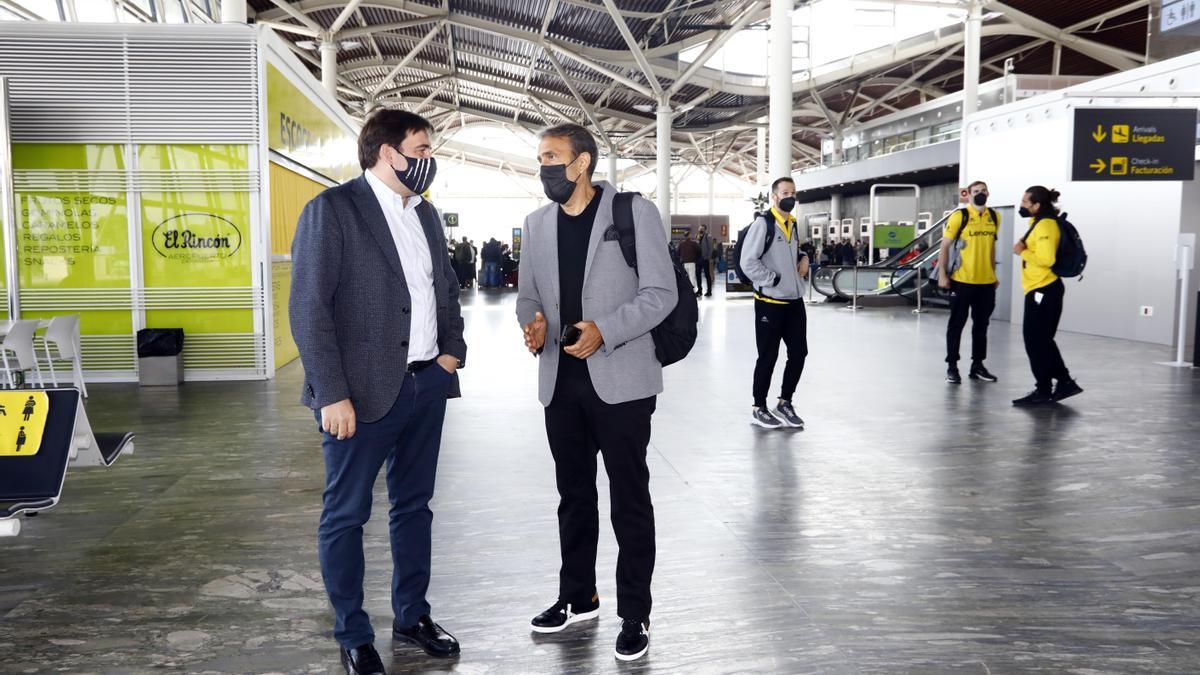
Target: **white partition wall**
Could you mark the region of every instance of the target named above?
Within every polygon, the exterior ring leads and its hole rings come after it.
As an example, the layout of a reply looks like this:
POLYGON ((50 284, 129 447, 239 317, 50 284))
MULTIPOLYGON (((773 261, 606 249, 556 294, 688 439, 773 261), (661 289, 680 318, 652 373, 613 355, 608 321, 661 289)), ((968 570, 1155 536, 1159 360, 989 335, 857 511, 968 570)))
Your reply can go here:
MULTIPOLYGON (((1178 294, 1173 259, 1178 233, 1200 229, 1200 218, 1196 217, 1200 193, 1191 182, 1074 182, 1070 180, 1073 118, 1075 107, 1141 108, 1154 107, 1196 108, 1200 103, 1200 54, 1194 54, 1099 79, 1066 90, 1021 101, 971 117, 963 137, 965 149, 961 174, 986 176, 994 202, 1016 204, 1029 186, 1041 185, 1062 191, 1061 207, 1079 229, 1090 257, 1082 281, 1067 280, 1065 309, 1061 326, 1064 330, 1168 345, 1173 344, 1178 294), (1142 307, 1153 307, 1152 315, 1144 316, 1142 307)), ((1011 253, 1012 244, 1027 231, 1024 223, 1014 224, 1009 241, 999 241, 999 254, 1016 268, 1011 296, 1013 322, 1021 323, 1023 296, 1019 281, 1019 262, 1011 253)), ((1187 297, 1193 302, 1196 290, 1193 286, 1187 297)))

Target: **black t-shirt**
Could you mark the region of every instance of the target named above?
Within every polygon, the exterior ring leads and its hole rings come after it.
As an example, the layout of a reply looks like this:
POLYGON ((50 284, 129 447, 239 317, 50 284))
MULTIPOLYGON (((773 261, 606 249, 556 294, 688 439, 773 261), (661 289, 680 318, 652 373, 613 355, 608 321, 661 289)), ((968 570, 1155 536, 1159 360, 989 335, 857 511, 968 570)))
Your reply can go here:
MULTIPOLYGON (((575 216, 568 215, 560 205, 557 222, 560 299, 560 326, 564 328, 583 320, 582 296, 587 255, 592 232, 603 189, 596 187, 594 197, 580 214, 575 216)), ((562 378, 583 379, 589 377, 586 362, 562 352, 560 356, 558 377, 562 378)))

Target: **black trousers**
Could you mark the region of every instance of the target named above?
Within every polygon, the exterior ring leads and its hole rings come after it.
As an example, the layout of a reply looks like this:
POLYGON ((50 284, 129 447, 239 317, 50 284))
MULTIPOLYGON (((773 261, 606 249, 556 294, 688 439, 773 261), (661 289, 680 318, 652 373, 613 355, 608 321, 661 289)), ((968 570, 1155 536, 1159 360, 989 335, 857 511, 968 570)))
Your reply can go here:
POLYGON ((991 315, 995 309, 996 299, 996 287, 992 284, 970 284, 952 281, 950 305, 951 312, 947 328, 947 352, 946 363, 955 364, 960 360, 960 346, 962 333, 969 315, 972 321, 972 363, 982 364, 987 355, 987 333, 991 315))
POLYGON ((713 288, 712 260, 706 260, 702 259, 697 262, 696 271, 696 288, 698 294, 704 293, 704 285, 701 281, 707 279, 708 294, 711 295, 713 288))
POLYGON ((765 409, 768 391, 778 357, 780 341, 784 342, 787 348, 787 356, 780 398, 790 401, 800 380, 808 352, 806 332, 806 310, 802 300, 778 304, 755 299, 756 340, 758 356, 754 372, 753 385, 754 405, 765 409))
POLYGON ((1026 294, 1025 299, 1023 333, 1025 347, 1038 390, 1045 392, 1051 392, 1053 380, 1065 381, 1071 378, 1055 340, 1055 336, 1062 312, 1065 289, 1061 280, 1057 280, 1051 284, 1026 294))
POLYGON ((619 550, 616 574, 618 614, 623 619, 648 620, 652 607, 651 582, 656 554, 654 514, 649 488, 649 474, 646 457, 651 434, 651 418, 657 405, 654 397, 618 404, 605 404, 596 394, 589 378, 559 378, 551 404, 545 410, 547 435, 555 464, 556 480, 560 498, 558 510, 561 557, 559 600, 577 605, 589 603, 596 590, 596 561, 599 530, 598 497, 596 484, 597 452, 602 452, 610 486, 611 519, 619 550))

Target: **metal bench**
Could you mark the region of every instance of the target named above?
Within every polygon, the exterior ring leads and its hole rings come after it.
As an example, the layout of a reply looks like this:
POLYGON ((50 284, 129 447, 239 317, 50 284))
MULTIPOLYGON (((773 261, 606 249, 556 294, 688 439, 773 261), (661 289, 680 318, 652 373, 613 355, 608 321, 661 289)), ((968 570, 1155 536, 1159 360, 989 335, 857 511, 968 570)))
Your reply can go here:
POLYGON ((18 535, 21 527, 20 514, 34 514, 52 507, 59 502, 68 466, 109 466, 121 456, 133 452, 133 433, 94 433, 82 404, 80 392, 73 388, 45 389, 49 402, 41 446, 37 454, 29 457, 0 456, 0 536, 18 535))

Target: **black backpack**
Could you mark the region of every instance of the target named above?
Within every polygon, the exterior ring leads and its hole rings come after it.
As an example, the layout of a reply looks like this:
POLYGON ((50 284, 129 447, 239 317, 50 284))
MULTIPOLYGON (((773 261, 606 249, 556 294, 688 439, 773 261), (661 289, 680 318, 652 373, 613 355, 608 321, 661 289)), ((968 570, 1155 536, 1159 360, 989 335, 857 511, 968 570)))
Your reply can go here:
MULTIPOLYGON (((655 347, 656 358, 664 366, 678 362, 687 356, 697 340, 698 305, 691 282, 680 263, 673 261, 678 297, 676 305, 662 322, 650 331, 655 347)), ((614 224, 617 230, 622 253, 628 265, 637 271, 637 259, 635 233, 632 206, 633 198, 640 194, 633 192, 621 192, 614 197, 613 212, 614 224)))
MULTIPOLYGON (((1086 265, 1087 255, 1080 235, 1076 227, 1068 221, 1066 212, 1054 216, 1060 228, 1060 239, 1056 253, 1056 260, 1050 271, 1062 278, 1080 277, 1086 265)), ((1024 242, 1032 231, 1032 225, 1021 241, 1024 242)))
POLYGON ((769 212, 756 213, 751 223, 739 231, 737 241, 734 249, 735 271, 737 276, 744 284, 753 285, 752 281, 746 274, 741 266, 742 252, 744 242, 746 241, 748 232, 758 218, 762 217, 768 224, 768 231, 766 235, 762 250, 759 257, 764 256, 768 251, 775 238, 772 231, 769 226, 770 220, 768 218, 769 212))

